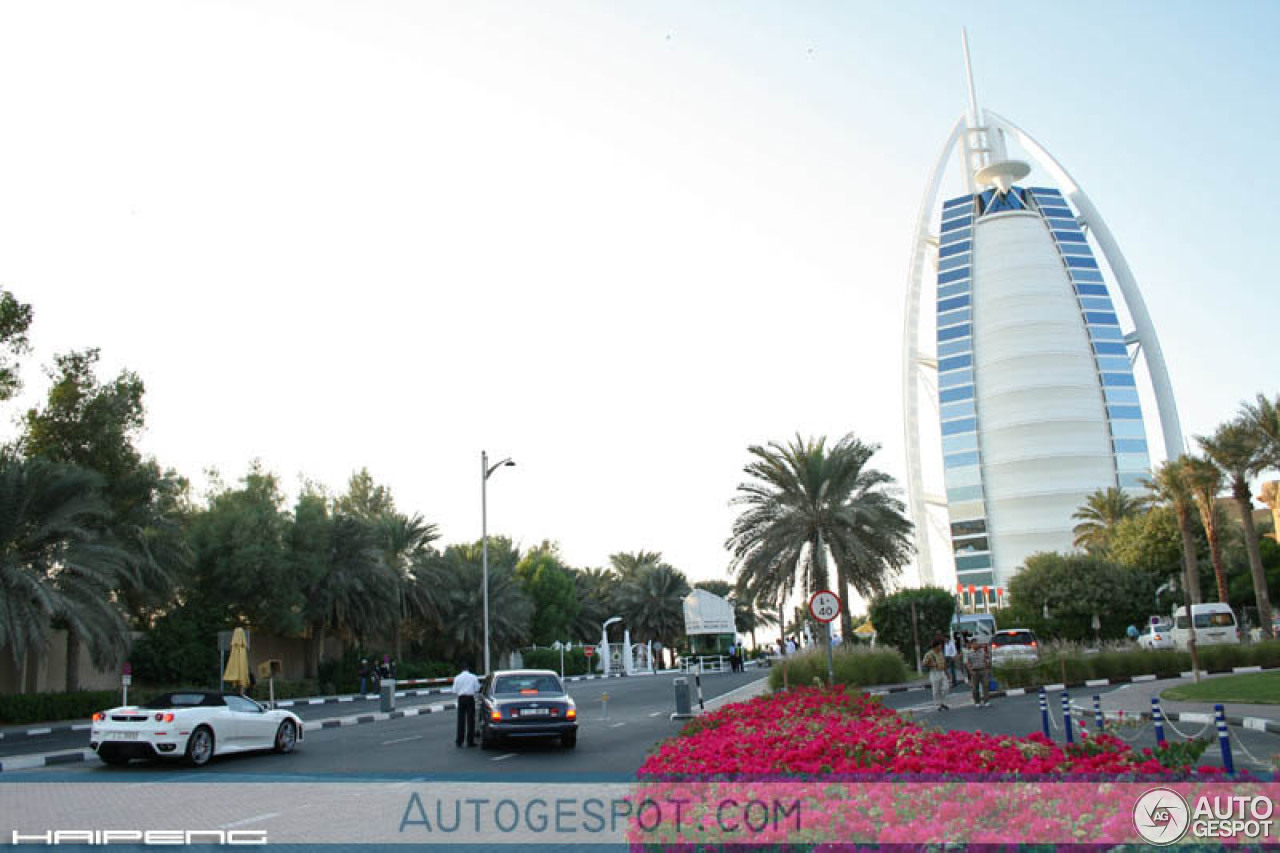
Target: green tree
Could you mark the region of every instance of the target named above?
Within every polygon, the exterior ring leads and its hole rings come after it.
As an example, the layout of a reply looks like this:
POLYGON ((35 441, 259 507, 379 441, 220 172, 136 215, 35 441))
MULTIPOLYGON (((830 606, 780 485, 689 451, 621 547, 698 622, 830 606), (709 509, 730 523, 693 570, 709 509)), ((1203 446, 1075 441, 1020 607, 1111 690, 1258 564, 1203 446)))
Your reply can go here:
POLYGON ((21 380, 18 368, 18 358, 30 351, 28 333, 32 319, 32 310, 30 305, 21 302, 10 292, 0 287, 0 402, 12 399, 21 388, 21 380))
POLYGON ((1153 478, 1147 483, 1159 501, 1165 502, 1172 508, 1180 531, 1183 565, 1183 578, 1190 603, 1197 604, 1202 603, 1199 569, 1195 544, 1193 514, 1195 510, 1195 503, 1189 475, 1190 457, 1183 455, 1165 462, 1155 469, 1153 478))
MULTIPOLYGON (((869 608, 869 615, 876 632, 877 641, 896 647, 907 660, 916 660, 916 640, 918 636, 920 655, 928 650, 932 639, 936 634, 947 635, 955 608, 955 598, 950 592, 936 587, 905 589, 873 599, 869 608), (915 621, 913 626, 912 608, 915 604, 915 621)), ((853 637, 851 631, 846 637, 853 637)))
POLYGON ((1124 637, 1128 625, 1143 625, 1155 602, 1155 592, 1163 577, 1157 571, 1121 567, 1095 554, 1038 553, 1028 558, 1024 567, 1010 581, 1010 595, 1016 609, 1012 614, 1018 625, 1026 625, 1045 634, 1073 640, 1093 640, 1092 618, 1097 615, 1101 625, 1101 635, 1104 639, 1124 637), (1047 623, 1042 621, 1041 612, 1046 606, 1050 615, 1047 623))
MULTIPOLYGON (((484 656, 483 580, 481 541, 469 544, 449 546, 439 558, 450 592, 445 634, 456 660, 466 660, 474 664, 476 672, 483 670, 484 656)), ((527 644, 534 606, 514 573, 520 558, 519 550, 505 537, 489 537, 489 589, 490 645, 495 661, 503 653, 527 644)))
POLYGON ((572 639, 572 626, 581 609, 573 574, 564 563, 555 544, 545 540, 541 545, 527 552, 516 567, 516 574, 534 605, 531 627, 531 641, 539 646, 572 639))
MULTIPOLYGON (((93 472, 40 459, 23 460, 9 450, 0 452, 0 645, 6 646, 16 666, 23 667, 29 655, 37 659, 48 646, 51 620, 65 622, 69 634, 86 642, 93 662, 104 667, 119 661, 127 645, 127 624, 110 594, 125 569, 124 555, 100 533, 110 510, 100 495, 101 478, 93 472)), ((78 667, 78 658, 70 657, 69 663, 78 667)), ((68 676, 69 689, 74 686, 73 676, 68 676)))
POLYGON ((752 600, 779 601, 798 585, 805 594, 833 587, 827 557, 836 565, 835 589, 846 604, 842 617, 842 636, 852 637, 852 619, 847 606, 850 585, 868 599, 884 593, 887 583, 912 556, 911 524, 905 517, 903 503, 889 493, 893 479, 867 465, 879 446, 865 444, 850 433, 828 451, 825 438, 805 440, 798 436, 788 445, 751 446, 748 451, 755 459, 743 469, 751 479, 739 485, 733 504, 744 507, 726 544, 732 555, 731 567, 752 600))
POLYGON ((1229 601, 1226 571, 1222 549, 1217 496, 1222 487, 1222 472, 1213 463, 1200 458, 1188 457, 1185 470, 1186 482, 1194 499, 1207 540, 1217 588, 1218 600, 1225 603, 1229 601))
POLYGON ((1261 454, 1267 467, 1273 470, 1280 470, 1280 394, 1274 400, 1268 398, 1263 394, 1258 394, 1254 403, 1247 403, 1242 406, 1241 420, 1261 438, 1262 448, 1261 454))
POLYGON ((575 640, 594 643, 599 640, 602 623, 613 616, 612 604, 617 598, 618 579, 612 571, 601 568, 587 568, 573 571, 573 577, 576 597, 580 610, 569 627, 570 635, 575 640))
POLYGON ((209 498, 206 507, 192 516, 189 530, 195 557, 194 593, 221 610, 228 625, 243 625, 285 636, 298 635, 304 626, 301 614, 305 602, 296 557, 287 547, 293 521, 283 507, 284 501, 276 477, 254 462, 238 488, 222 487, 209 498))
POLYGON ((435 605, 421 595, 421 586, 415 583, 414 568, 422 564, 425 553, 439 536, 436 525, 427 523, 419 513, 409 516, 392 511, 384 511, 376 520, 384 562, 396 578, 398 604, 395 611, 393 648, 396 660, 402 659, 402 623, 414 615, 429 619, 436 614, 435 605))
POLYGON ((618 595, 620 614, 630 631, 633 642, 658 641, 668 649, 674 648, 675 641, 685 633, 683 602, 691 589, 683 572, 663 562, 659 562, 642 570, 622 583, 618 595))
MULTIPOLYGON (((113 380, 102 384, 95 375, 100 352, 91 349, 58 356, 49 375, 52 382, 44 407, 27 410, 20 445, 25 454, 94 471, 102 476, 102 493, 111 512, 98 523, 121 547, 127 559, 112 595, 123 601, 137 624, 144 624, 171 604, 178 580, 191 568, 191 556, 182 523, 187 511, 187 483, 173 471, 162 471, 154 460, 144 459, 134 445, 145 423, 144 386, 136 374, 124 370, 113 380)), ((68 637, 68 658, 78 656, 80 638, 73 631, 68 637)), ((67 673, 74 688, 78 668, 68 664, 67 673)))
POLYGON ((390 489, 376 483, 366 467, 350 476, 347 492, 337 500, 337 510, 343 514, 356 517, 371 523, 375 523, 384 516, 395 513, 395 503, 390 489))
POLYGON ((1259 549, 1258 537, 1252 517, 1253 506, 1250 481, 1268 467, 1266 437, 1246 416, 1220 426, 1211 437, 1198 436, 1197 441, 1208 458, 1221 469, 1231 487, 1241 518, 1254 590, 1254 595, 1264 635, 1274 636, 1267 580, 1259 549))
POLYGON ((1122 489, 1111 487, 1106 489, 1099 489, 1088 496, 1085 503, 1071 517, 1079 522, 1073 529, 1075 546, 1093 553, 1106 554, 1115 527, 1124 519, 1140 513, 1147 503, 1147 499, 1130 495, 1122 489))

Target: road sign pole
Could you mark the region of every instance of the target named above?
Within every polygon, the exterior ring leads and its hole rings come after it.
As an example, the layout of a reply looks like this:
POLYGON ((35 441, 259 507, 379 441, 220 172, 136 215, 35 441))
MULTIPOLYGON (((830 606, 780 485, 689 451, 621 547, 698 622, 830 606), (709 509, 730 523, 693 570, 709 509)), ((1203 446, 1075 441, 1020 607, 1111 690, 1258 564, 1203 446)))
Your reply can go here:
POLYGON ((834 674, 832 625, 828 622, 827 629, 827 647, 828 669, 828 686, 833 688, 835 683, 834 674))
POLYGON ((809 610, 812 617, 827 626, 828 685, 833 687, 835 683, 833 657, 832 629, 831 623, 841 614, 842 603, 840 599, 834 592, 827 590, 820 590, 813 595, 809 603, 809 610))

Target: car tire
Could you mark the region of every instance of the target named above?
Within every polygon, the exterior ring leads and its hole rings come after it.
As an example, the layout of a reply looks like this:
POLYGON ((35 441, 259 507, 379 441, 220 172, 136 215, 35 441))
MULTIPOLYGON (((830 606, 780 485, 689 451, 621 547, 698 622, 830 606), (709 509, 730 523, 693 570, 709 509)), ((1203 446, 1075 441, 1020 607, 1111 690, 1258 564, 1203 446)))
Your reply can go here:
POLYGON ((113 766, 124 766, 129 764, 131 760, 128 756, 113 754, 108 754, 98 753, 98 757, 106 764, 113 766))
POLYGON ((562 746, 567 749, 572 749, 576 747, 577 739, 577 732, 575 731, 560 735, 560 741, 562 746))
POLYGON ((185 755, 186 761, 191 765, 197 767, 206 766, 213 756, 215 747, 214 733, 206 726, 200 726, 189 736, 185 755))
POLYGON ((275 737, 273 748, 275 752, 282 754, 292 753, 296 746, 297 740, 297 728, 295 722, 290 719, 286 719, 280 724, 275 737))
POLYGON ((490 750, 496 747, 496 741, 487 728, 482 726, 480 733, 480 745, 483 750, 490 750))

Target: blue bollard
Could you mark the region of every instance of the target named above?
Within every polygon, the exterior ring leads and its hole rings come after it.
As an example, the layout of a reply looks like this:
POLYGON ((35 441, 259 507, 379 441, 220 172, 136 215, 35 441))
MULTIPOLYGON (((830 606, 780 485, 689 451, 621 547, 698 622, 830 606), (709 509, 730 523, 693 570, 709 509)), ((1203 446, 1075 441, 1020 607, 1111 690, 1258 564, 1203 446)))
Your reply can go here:
POLYGON ((1155 730, 1155 734, 1157 745, 1164 743, 1166 739, 1165 738, 1162 712, 1158 697, 1154 696, 1151 698, 1152 716, 1155 730))
POLYGON ((1045 738, 1051 738, 1049 712, 1047 706, 1047 694, 1045 688, 1041 687, 1039 693, 1039 703, 1042 720, 1042 727, 1045 738))
POLYGON ((1215 704, 1214 710, 1222 758, 1225 769, 1228 774, 1234 774, 1234 767, 1223 704, 1215 704))
POLYGON ((1072 727, 1072 723, 1069 696, 1064 690, 1061 694, 1064 720, 1064 728, 1066 735, 1066 741, 1069 745, 1074 743, 1074 733, 1072 727))
POLYGON ((1095 724, 1099 732, 1103 731, 1104 727, 1104 717, 1100 705, 1100 695, 1093 695, 1093 704, 1095 716, 1095 724))

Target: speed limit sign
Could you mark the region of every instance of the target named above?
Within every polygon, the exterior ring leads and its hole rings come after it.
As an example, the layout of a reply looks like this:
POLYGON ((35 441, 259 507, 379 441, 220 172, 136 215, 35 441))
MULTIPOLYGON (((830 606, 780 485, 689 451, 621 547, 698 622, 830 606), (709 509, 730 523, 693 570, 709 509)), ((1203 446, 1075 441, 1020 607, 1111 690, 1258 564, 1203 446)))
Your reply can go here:
POLYGON ((833 591, 824 590, 813 594, 809 604, 809 610, 814 619, 826 623, 832 622, 839 617, 841 610, 841 600, 833 591))

